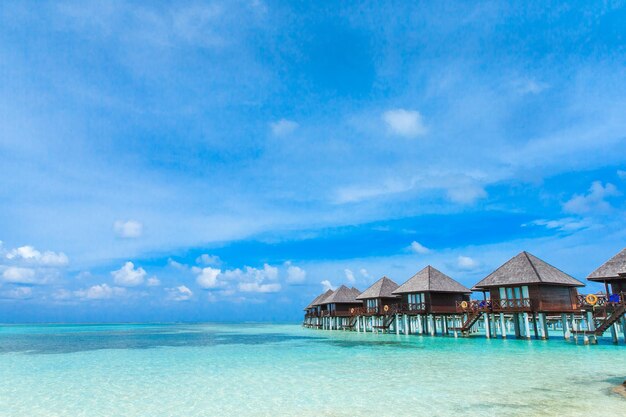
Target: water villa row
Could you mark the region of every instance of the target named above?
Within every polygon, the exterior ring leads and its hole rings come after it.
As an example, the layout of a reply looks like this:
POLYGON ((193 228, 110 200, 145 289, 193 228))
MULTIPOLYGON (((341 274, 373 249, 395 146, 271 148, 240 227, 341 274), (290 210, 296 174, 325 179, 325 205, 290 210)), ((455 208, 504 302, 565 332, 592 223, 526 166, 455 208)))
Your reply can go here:
POLYGON ((619 343, 620 332, 626 340, 626 248, 590 274, 587 280, 604 283, 605 291, 594 294, 582 294, 577 291, 586 284, 527 252, 522 252, 505 263, 470 289, 429 265, 400 285, 385 276, 363 291, 343 285, 335 290, 329 290, 317 296, 305 309, 304 326, 327 330, 350 330, 360 332, 390 332, 405 334, 469 336, 473 334, 482 334, 486 337, 506 337, 548 339, 550 333, 561 332, 565 339, 581 340, 585 343, 597 343, 597 338, 609 331, 614 343, 619 343), (479 299, 470 299, 473 292, 481 293, 479 299))

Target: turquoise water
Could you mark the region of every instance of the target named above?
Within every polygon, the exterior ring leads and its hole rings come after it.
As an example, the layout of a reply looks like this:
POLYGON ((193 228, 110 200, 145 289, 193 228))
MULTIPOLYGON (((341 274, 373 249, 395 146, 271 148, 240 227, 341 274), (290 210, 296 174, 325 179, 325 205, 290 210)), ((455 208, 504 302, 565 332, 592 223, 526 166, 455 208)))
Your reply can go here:
POLYGON ((610 388, 626 379, 626 345, 615 346, 605 341, 595 346, 578 345, 553 338, 549 341, 486 340, 479 337, 460 339, 437 337, 382 335, 305 329, 295 325, 198 324, 194 325, 94 325, 0 326, 0 416, 372 416, 619 416, 626 415, 626 399, 610 392, 610 388))

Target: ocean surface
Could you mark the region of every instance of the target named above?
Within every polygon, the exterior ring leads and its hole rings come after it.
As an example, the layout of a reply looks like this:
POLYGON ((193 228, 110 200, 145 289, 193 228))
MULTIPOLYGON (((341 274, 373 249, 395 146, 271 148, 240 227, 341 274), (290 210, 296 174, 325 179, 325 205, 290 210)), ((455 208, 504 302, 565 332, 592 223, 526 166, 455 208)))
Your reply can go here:
POLYGON ((610 392, 611 388, 626 379, 626 345, 614 346, 606 339, 594 346, 577 345, 555 337, 548 341, 489 340, 479 337, 466 338, 387 335, 305 329, 297 325, 219 324, 189 324, 147 325, 32 325, 0 326, 0 416, 420 416, 626 416, 626 399, 610 392))

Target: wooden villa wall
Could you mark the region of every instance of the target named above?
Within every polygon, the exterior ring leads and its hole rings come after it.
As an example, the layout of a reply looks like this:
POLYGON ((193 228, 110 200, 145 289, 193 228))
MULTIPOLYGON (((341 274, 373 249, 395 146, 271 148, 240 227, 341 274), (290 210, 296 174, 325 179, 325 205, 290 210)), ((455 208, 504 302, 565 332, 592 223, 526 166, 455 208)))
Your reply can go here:
POLYGON ((577 310, 577 290, 573 287, 567 287, 548 285, 537 286, 540 302, 536 309, 537 311, 546 312, 561 312, 577 310))
POLYGON ((609 281, 610 285, 611 285, 610 289, 612 293, 615 293, 626 292, 626 278, 622 279, 609 281))
POLYGON ((446 314, 444 313, 454 314, 457 312, 456 307, 456 303, 462 301, 469 301, 469 295, 458 293, 449 293, 429 292, 426 298, 427 309, 430 313, 439 314, 446 314))
MULTIPOLYGON (((512 308, 505 308, 501 311, 511 310, 543 312, 572 312, 577 311, 577 297, 578 293, 576 287, 569 287, 553 285, 547 285, 529 285, 528 290, 529 298, 531 302, 531 308, 522 308, 518 309, 512 308)), ((494 301, 493 305, 497 306, 500 299, 500 287, 495 287, 490 289, 490 298, 494 301)), ((494 311, 500 311, 500 308, 494 307, 494 311)), ((506 287, 521 287, 520 285, 506 287)))

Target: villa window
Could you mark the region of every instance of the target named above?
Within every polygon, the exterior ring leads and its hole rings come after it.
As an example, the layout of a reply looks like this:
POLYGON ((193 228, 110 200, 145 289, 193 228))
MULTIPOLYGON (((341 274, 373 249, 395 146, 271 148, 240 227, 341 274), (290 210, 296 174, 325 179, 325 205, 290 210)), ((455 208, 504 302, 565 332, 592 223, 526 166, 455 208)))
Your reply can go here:
POLYGON ((368 299, 366 304, 368 309, 378 309, 378 299, 368 299))
POLYGON ((424 294, 422 293, 418 293, 414 294, 408 294, 408 301, 409 305, 414 307, 415 308, 417 307, 424 302, 424 294))

